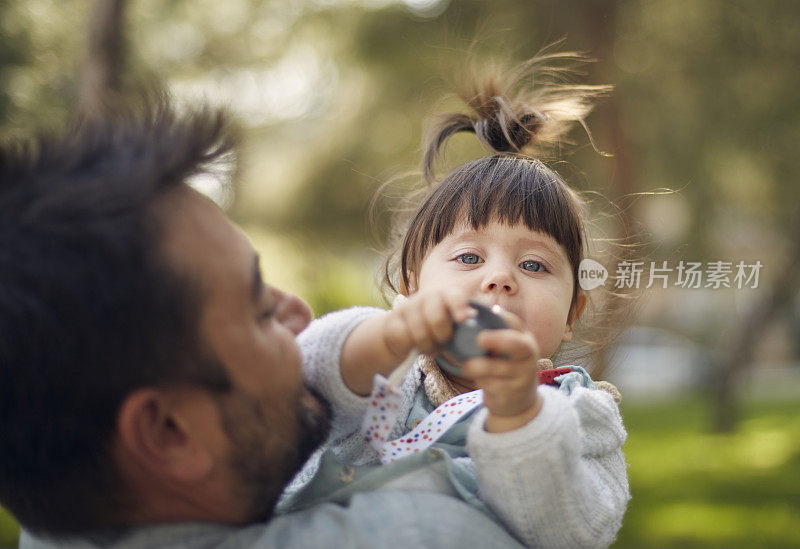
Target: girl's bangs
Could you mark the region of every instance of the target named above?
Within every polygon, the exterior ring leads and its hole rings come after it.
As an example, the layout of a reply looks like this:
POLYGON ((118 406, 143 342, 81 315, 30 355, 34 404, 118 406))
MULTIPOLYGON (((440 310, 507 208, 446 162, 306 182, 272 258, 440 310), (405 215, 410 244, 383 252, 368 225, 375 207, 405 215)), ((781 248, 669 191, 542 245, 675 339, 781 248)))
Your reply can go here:
POLYGON ((514 157, 495 156, 466 164, 448 176, 420 212, 426 219, 421 225, 424 244, 422 254, 443 240, 459 224, 465 222, 475 229, 482 228, 492 221, 513 225, 522 222, 530 230, 543 232, 554 238, 565 250, 570 261, 577 267, 583 242, 582 234, 581 209, 555 173, 538 161, 514 157))

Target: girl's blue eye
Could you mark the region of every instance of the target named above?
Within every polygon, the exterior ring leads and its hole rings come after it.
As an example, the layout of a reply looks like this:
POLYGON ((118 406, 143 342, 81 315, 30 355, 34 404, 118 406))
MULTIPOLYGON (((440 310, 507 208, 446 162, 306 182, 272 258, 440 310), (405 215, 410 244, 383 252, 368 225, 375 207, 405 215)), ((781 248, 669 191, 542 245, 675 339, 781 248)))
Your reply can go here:
POLYGON ((531 272, 538 272, 546 270, 544 266, 540 263, 536 261, 530 260, 526 260, 521 263, 520 266, 522 269, 531 272))
POLYGON ((466 253, 459 255, 456 259, 461 263, 469 265, 473 265, 480 262, 480 258, 477 254, 471 253, 466 253))

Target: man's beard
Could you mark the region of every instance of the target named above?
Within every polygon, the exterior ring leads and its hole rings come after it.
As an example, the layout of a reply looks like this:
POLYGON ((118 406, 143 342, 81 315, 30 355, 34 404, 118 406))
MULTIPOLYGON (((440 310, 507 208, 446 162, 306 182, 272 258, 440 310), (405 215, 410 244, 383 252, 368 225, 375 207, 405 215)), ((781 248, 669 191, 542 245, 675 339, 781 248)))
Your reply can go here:
POLYGON ((291 401, 289 409, 278 410, 255 398, 237 391, 234 400, 227 400, 220 406, 223 427, 229 439, 231 448, 230 464, 236 478, 238 495, 246 502, 249 509, 250 522, 265 521, 272 516, 276 502, 286 485, 302 467, 310 456, 326 438, 330 430, 331 409, 327 400, 311 388, 302 387, 296 398, 291 401))

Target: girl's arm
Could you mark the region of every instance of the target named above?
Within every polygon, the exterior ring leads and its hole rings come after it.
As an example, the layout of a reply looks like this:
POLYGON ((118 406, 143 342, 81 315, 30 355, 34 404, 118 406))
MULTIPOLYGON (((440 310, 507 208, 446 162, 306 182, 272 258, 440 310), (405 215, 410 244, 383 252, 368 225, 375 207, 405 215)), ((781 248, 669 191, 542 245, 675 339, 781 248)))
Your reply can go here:
MULTIPOLYGON (((364 463, 375 460, 375 453, 364 440, 360 426, 370 399, 353 393, 344 383, 339 366, 344 342, 355 328, 368 320, 385 314, 384 310, 368 307, 356 307, 334 312, 313 321, 297 338, 303 357, 303 373, 308 385, 323 397, 330 405, 332 413, 331 430, 328 441, 322 448, 333 450, 337 455, 355 463, 364 463)), ((285 490, 285 494, 293 493, 303 488, 313 477, 317 469, 320 449, 305 465, 285 490)))
POLYGON ((355 394, 365 396, 370 394, 375 374, 387 376, 404 361, 410 352, 415 349, 422 353, 436 354, 440 346, 449 341, 452 336, 454 323, 466 320, 474 311, 469 306, 465 295, 459 289, 449 288, 427 292, 419 292, 395 304, 392 310, 365 320, 353 329, 345 341, 341 351, 340 372, 345 385, 355 394))
POLYGON ((620 526, 630 496, 625 461, 621 449, 626 435, 617 406, 607 392, 579 387, 567 396, 550 387, 539 387, 542 407, 536 418, 522 428, 502 433, 490 433, 485 430, 486 411, 482 412, 471 426, 468 438, 468 450, 476 466, 482 499, 493 509, 515 535, 530 547, 606 547, 612 543, 620 526))
POLYGON ((332 440, 351 434, 359 429, 375 374, 387 375, 404 360, 413 348, 423 352, 436 352, 439 346, 452 338, 453 323, 465 320, 473 313, 464 294, 460 290, 449 289, 430 292, 420 292, 399 303, 389 312, 369 307, 357 307, 331 313, 313 321, 297 338, 303 355, 303 370, 308 383, 330 402, 333 413, 332 440))
POLYGON ((357 395, 347 387, 341 375, 339 365, 344 343, 355 328, 370 319, 385 314, 381 309, 367 307, 355 307, 349 309, 333 312, 313 321, 297 338, 303 357, 303 373, 309 386, 323 396, 331 404, 333 418, 331 437, 335 440, 351 432, 359 429, 361 420, 368 404, 368 398, 357 395))

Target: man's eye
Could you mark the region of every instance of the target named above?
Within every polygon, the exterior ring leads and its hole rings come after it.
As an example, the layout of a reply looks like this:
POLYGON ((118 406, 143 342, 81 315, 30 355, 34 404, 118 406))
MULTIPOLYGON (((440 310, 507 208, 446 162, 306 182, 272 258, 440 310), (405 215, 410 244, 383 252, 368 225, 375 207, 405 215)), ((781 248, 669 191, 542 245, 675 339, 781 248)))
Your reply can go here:
POLYGON ((481 261, 480 257, 476 254, 472 253, 466 253, 459 255, 456 259, 457 261, 463 264, 471 265, 479 263, 481 261))
POLYGON ((258 316, 258 320, 261 322, 265 322, 270 320, 275 317, 277 311, 277 307, 273 305, 262 309, 258 316))
POLYGON ((261 313, 260 313, 257 318, 258 323, 268 323, 274 316, 274 314, 270 311, 265 311, 261 313))
POLYGON ((520 266, 522 269, 530 272, 535 272, 546 271, 546 268, 540 263, 536 261, 530 260, 526 260, 521 263, 520 266))

